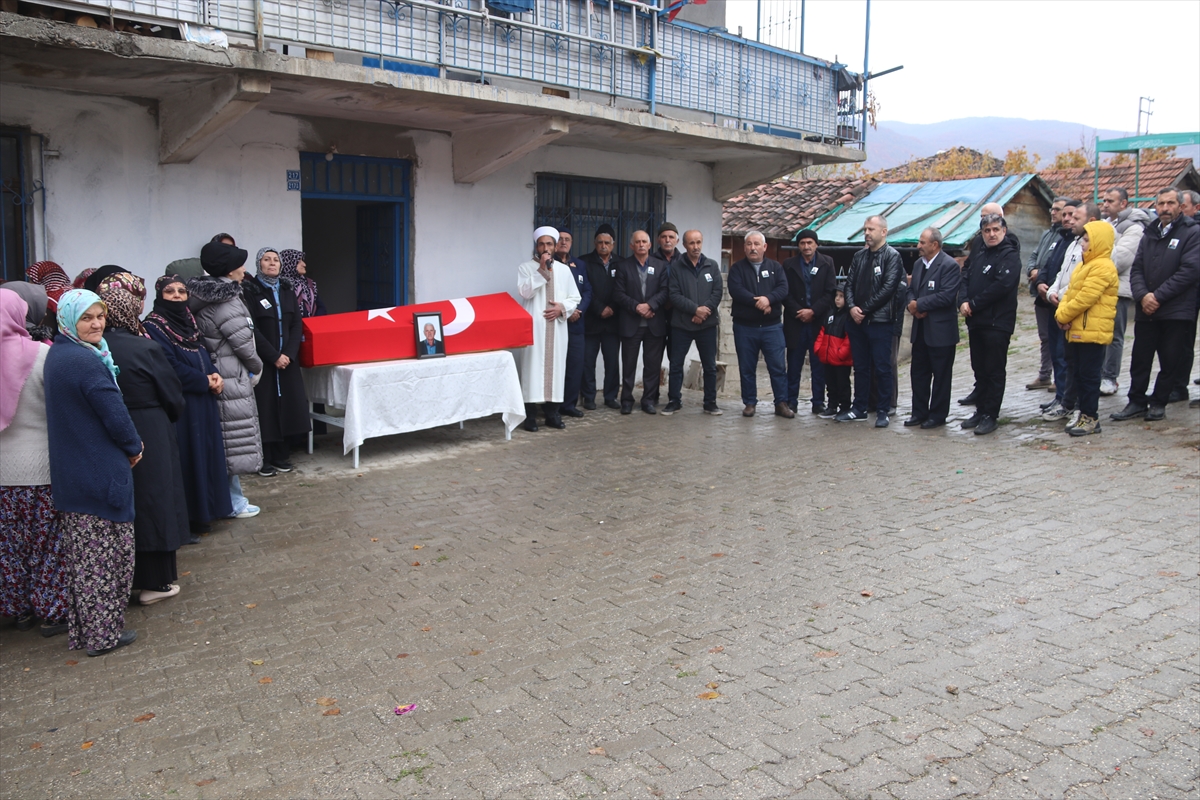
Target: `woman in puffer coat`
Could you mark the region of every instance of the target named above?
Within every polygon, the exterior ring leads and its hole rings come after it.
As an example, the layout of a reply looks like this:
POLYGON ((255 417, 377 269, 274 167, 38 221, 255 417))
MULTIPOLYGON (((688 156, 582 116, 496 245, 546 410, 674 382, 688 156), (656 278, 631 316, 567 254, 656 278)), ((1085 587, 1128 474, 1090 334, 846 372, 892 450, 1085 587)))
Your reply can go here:
POLYGON ((239 475, 256 473, 262 464, 262 451, 256 404, 253 388, 262 373, 262 363, 256 352, 253 323, 242 298, 241 282, 245 276, 246 251, 232 245, 210 242, 201 250, 201 264, 208 275, 187 280, 188 301, 203 343, 223 381, 223 388, 218 397, 233 511, 236 519, 256 516, 261 509, 249 503, 242 492, 239 475))
POLYGON ((1068 287, 1055 312, 1056 322, 1065 333, 1069 367, 1077 389, 1080 415, 1078 420, 1066 430, 1071 436, 1082 436, 1102 432, 1098 420, 1098 404, 1101 373, 1108 344, 1112 341, 1119 289, 1118 272, 1111 257, 1115 236, 1114 229, 1107 221, 1087 222, 1080 244, 1083 251, 1083 261, 1072 273, 1068 287))

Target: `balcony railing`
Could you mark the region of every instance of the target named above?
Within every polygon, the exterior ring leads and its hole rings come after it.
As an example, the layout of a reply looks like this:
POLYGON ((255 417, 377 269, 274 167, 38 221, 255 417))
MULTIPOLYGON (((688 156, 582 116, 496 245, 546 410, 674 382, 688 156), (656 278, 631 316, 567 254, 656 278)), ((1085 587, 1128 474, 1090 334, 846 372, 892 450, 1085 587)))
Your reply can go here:
POLYGON ((362 54, 366 64, 440 74, 477 75, 479 80, 500 76, 607 95, 667 117, 699 119, 721 125, 856 147, 862 142, 856 77, 834 64, 679 21, 668 23, 655 6, 609 0, 537 0, 531 13, 507 14, 488 9, 482 0, 69 0, 65 4, 105 8, 106 13, 206 25, 263 41, 362 54))

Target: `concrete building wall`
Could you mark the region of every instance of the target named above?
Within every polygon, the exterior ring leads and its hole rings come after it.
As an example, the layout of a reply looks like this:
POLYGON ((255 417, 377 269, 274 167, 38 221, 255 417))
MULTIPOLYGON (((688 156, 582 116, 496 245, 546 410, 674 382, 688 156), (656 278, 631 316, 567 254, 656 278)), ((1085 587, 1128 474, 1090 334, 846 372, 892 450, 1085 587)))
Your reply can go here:
POLYGON ((7 126, 25 127, 47 138, 44 180, 46 195, 46 242, 36 233, 38 256, 58 261, 71 277, 86 268, 115 262, 146 278, 157 277, 171 260, 196 256, 202 244, 218 231, 229 231, 252 253, 265 244, 281 247, 300 240, 300 194, 286 191, 285 170, 295 168, 296 120, 265 114, 250 114, 190 164, 160 165, 157 158, 159 139, 154 106, 120 98, 79 95, 5 84, 0 121, 7 126))
MULTIPOLYGON (((252 111, 189 164, 159 165, 155 106, 120 98, 81 95, 6 85, 0 120, 4 125, 24 127, 47 137, 46 149, 58 154, 46 160, 47 243, 38 232, 38 256, 57 260, 72 277, 85 268, 115 262, 150 280, 158 276, 169 261, 194 255, 215 232, 228 231, 252 254, 263 246, 309 248, 313 276, 341 307, 352 294, 354 252, 329 252, 329 244, 304 237, 301 193, 286 189, 286 170, 298 168, 298 151, 327 149, 333 143, 342 154, 413 159, 413 208, 410 231, 410 303, 515 289, 515 265, 531 256, 536 174, 546 172, 667 185, 667 217, 681 228, 699 228, 705 236, 707 255, 720 260, 721 204, 712 199, 712 170, 699 163, 555 146, 546 147, 473 185, 454 183, 450 135, 331 120, 314 120, 252 111)), ((576 254, 590 250, 590 243, 578 243, 576 254)))

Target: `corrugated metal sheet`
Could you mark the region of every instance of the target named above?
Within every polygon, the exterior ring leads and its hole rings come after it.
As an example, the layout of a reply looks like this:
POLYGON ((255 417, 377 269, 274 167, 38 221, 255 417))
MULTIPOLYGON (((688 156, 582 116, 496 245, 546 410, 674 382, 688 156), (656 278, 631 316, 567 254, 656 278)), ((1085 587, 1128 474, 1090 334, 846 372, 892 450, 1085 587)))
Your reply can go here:
POLYGON ((1004 205, 1034 178, 1033 174, 931 182, 882 184, 845 211, 816 229, 821 243, 829 245, 857 245, 863 243, 862 232, 866 220, 873 215, 883 215, 889 222, 888 242, 893 245, 915 245, 922 230, 931 225, 940 228, 945 238, 944 247, 962 247, 978 231, 978 209, 986 203, 995 202, 1004 205))

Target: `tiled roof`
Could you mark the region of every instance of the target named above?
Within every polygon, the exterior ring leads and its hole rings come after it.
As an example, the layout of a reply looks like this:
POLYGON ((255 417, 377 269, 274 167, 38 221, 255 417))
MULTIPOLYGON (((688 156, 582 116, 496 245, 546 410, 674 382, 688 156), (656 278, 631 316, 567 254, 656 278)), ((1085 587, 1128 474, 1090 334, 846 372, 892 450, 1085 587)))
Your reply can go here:
MULTIPOLYGON (((1171 158, 1158 161, 1141 163, 1137 183, 1137 191, 1140 197, 1152 197, 1162 190, 1173 187, 1200 190, 1200 178, 1191 159, 1183 158, 1171 158)), ((1095 167, 1041 170, 1038 174, 1052 189, 1056 195, 1085 200, 1092 200, 1095 178, 1095 167)), ((1112 166, 1101 166, 1099 173, 1099 191, 1101 195, 1110 188, 1124 187, 1133 198, 1135 190, 1135 164, 1112 166)), ((1152 203, 1144 202, 1139 204, 1145 206, 1152 203)))
POLYGON ((874 173, 872 177, 881 182, 892 183, 955 180, 1005 175, 1004 161, 989 154, 961 146, 944 150, 932 156, 913 160, 895 167, 874 173))
POLYGON ((877 185, 877 181, 869 177, 842 177, 814 180, 785 180, 766 184, 725 202, 723 210, 723 234, 739 236, 756 229, 773 239, 789 239, 818 217, 845 202, 851 202, 864 195, 877 185))

